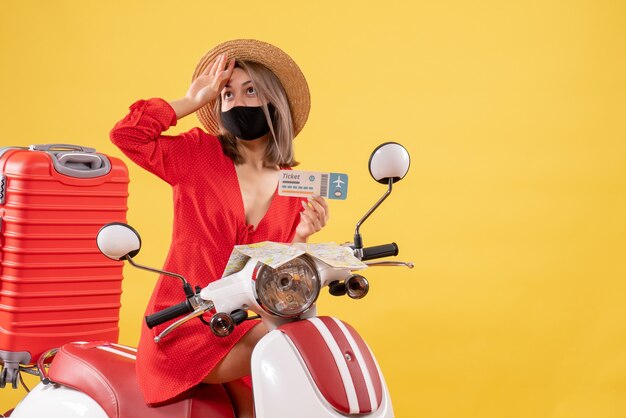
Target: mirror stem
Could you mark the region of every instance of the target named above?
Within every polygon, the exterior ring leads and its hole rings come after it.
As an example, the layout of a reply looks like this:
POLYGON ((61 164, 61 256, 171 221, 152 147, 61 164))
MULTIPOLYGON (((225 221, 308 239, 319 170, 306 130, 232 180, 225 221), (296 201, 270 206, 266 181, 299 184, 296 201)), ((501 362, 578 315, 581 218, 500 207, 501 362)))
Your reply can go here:
POLYGON ((392 192, 393 178, 388 178, 388 189, 386 192, 370 210, 357 222, 354 237, 354 248, 358 253, 363 247, 362 238, 360 234, 360 227, 364 222, 382 203, 390 194, 392 192))
POLYGON ((153 272, 177 278, 181 280, 183 284, 183 288, 185 293, 188 298, 193 297, 195 293, 189 284, 183 276, 173 273, 144 266, 135 263, 131 257, 127 255, 123 258, 127 261, 132 265, 137 268, 152 272, 153 272))

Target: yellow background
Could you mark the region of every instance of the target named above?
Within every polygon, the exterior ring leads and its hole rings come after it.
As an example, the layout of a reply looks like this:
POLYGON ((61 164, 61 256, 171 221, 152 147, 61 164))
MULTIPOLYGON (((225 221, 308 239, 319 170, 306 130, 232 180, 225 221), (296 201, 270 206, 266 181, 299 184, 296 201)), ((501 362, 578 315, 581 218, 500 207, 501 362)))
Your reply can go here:
MULTIPOLYGON (((362 301, 321 297, 319 311, 338 316, 355 326, 373 349, 386 376, 398 417, 603 417, 626 417, 626 3, 618 0, 542 1, 318 1, 26 1, 3 1, 0 16, 0 146, 58 142, 95 146, 98 150, 118 157, 122 155, 108 140, 108 131, 134 100, 156 96, 171 99, 184 95, 197 60, 213 45, 232 38, 253 37, 278 45, 298 61, 310 84, 313 108, 307 125, 295 142, 302 169, 347 172, 350 176, 349 200, 331 203, 331 222, 315 241, 350 241, 355 222, 385 190, 368 177, 367 158, 377 143, 392 140, 405 144, 412 156, 410 174, 362 228, 366 246, 395 240, 401 247, 401 259, 414 260, 415 269, 372 269, 366 274, 372 284, 370 295, 362 301)), ((142 233, 144 245, 139 262, 160 267, 168 247, 171 228, 171 192, 165 184, 129 163, 131 173, 129 221, 142 233)), ((126 267, 120 342, 135 345, 143 310, 156 277, 126 267)), ((5 411, 23 392, 0 390, 0 408, 5 411)), ((180 123, 176 132, 199 124, 193 115, 180 123)))

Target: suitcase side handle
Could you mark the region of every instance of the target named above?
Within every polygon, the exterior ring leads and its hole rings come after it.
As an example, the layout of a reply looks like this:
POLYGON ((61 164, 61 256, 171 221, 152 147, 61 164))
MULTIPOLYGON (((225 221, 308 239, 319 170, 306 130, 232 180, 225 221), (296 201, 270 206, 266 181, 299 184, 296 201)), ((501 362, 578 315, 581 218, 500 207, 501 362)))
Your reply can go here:
POLYGON ((67 150, 80 151, 88 153, 94 153, 97 151, 93 148, 76 145, 68 144, 34 144, 29 146, 29 150, 34 151, 58 151, 67 150))

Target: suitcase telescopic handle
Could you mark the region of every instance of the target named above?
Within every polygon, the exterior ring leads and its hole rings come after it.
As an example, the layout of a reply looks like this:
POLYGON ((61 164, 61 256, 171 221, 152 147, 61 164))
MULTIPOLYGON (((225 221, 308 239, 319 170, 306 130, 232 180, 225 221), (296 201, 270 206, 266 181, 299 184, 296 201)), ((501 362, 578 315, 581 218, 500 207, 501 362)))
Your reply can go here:
POLYGON ((34 144, 29 146, 29 150, 38 151, 56 151, 69 150, 80 151, 88 153, 94 153, 96 152, 95 148, 86 147, 77 145, 69 144, 34 144))

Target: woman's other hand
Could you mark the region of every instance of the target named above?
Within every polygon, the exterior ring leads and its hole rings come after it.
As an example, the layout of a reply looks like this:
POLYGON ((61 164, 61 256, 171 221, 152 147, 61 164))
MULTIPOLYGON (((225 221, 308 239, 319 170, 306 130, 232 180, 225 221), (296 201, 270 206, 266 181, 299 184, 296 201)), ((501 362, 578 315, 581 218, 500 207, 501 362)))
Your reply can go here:
POLYGON ((196 111, 210 102, 216 99, 230 78, 235 65, 235 60, 231 60, 227 66, 227 54, 221 54, 192 82, 184 98, 172 101, 170 104, 176 112, 177 120, 196 111))
POLYGON ((315 195, 308 198, 306 202, 302 200, 303 211, 300 213, 301 217, 301 221, 297 227, 293 242, 306 242, 311 235, 321 230, 326 224, 329 218, 329 208, 324 198, 315 195))

